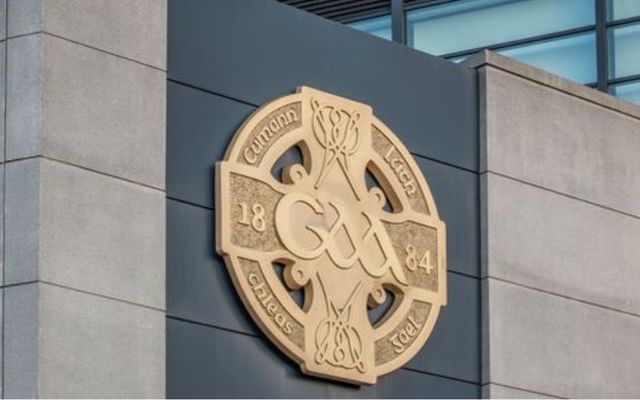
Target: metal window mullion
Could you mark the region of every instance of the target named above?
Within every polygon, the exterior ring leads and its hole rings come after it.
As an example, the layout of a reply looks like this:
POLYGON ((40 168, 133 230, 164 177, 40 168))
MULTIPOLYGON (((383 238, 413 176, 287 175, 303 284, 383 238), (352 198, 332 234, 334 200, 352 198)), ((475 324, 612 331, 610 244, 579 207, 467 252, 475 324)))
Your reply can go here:
POLYGON ((608 22, 606 24, 607 28, 614 27, 625 25, 632 25, 636 23, 640 22, 640 16, 632 16, 634 17, 630 17, 608 22))
POLYGON ((608 80, 608 84, 611 85, 618 84, 622 84, 635 81, 640 81, 640 74, 632 74, 634 75, 629 75, 608 80))
POLYGON ((606 18, 607 20, 606 4, 605 0, 594 0, 596 14, 596 46, 597 68, 598 91, 608 92, 608 40, 606 18))
POLYGON ((406 44, 406 24, 404 8, 404 0, 391 0, 392 39, 395 42, 402 44, 406 44))

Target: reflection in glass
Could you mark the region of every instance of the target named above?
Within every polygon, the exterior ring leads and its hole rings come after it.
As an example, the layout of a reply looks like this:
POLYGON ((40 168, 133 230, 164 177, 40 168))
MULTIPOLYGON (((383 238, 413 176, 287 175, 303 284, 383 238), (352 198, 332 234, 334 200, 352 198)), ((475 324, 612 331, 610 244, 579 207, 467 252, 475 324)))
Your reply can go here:
POLYGON ((640 105, 640 81, 635 81, 635 82, 616 85, 611 88, 614 95, 621 98, 626 100, 640 105))
POLYGON ((448 60, 453 62, 456 63, 460 63, 467 59, 470 56, 466 55, 464 56, 455 57, 451 58, 448 58, 448 60))
POLYGON ((596 50, 594 33, 588 33, 550 40, 497 51, 504 55, 534 66, 579 83, 590 83, 596 81, 596 50))
POLYGON ((392 40, 391 21, 391 17, 388 15, 380 17, 354 22, 347 25, 361 31, 366 32, 384 39, 388 40, 392 40))
POLYGON ((612 78, 628 76, 640 73, 640 24, 636 24, 610 29, 609 34, 609 77, 612 78))
POLYGON ((451 53, 564 30, 593 24, 595 10, 592 1, 580 0, 462 0, 410 11, 407 14, 407 28, 408 44, 417 49, 436 55, 451 53))
POLYGON ((617 20, 636 16, 640 16, 640 1, 636 0, 608 0, 607 4, 607 8, 608 20, 617 20))

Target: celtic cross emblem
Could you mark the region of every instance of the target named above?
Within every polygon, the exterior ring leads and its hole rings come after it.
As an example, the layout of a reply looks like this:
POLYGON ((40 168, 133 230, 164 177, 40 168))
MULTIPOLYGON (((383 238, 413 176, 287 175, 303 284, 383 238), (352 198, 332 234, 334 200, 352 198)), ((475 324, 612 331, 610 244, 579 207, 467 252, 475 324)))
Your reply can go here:
POLYGON ((446 267, 445 230, 424 177, 408 152, 392 132, 374 116, 370 106, 303 86, 294 94, 282 97, 261 107, 238 130, 223 160, 216 164, 216 250, 223 256, 237 291, 252 317, 270 339, 308 374, 359 384, 374 384, 379 376, 399 368, 417 353, 430 335, 440 310, 446 303, 446 267), (287 156, 295 150, 301 155, 296 159, 287 156))

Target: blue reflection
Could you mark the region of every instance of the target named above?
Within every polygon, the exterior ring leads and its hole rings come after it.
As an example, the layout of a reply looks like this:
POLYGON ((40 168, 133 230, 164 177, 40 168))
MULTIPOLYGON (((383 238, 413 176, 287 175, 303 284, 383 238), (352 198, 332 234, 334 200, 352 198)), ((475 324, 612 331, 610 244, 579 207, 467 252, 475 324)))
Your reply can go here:
POLYGON ((467 59, 470 56, 466 55, 464 56, 460 56, 456 57, 448 58, 449 61, 456 63, 460 63, 467 59))
POLYGON ((388 15, 356 22, 348 24, 348 26, 361 31, 366 32, 384 39, 388 40, 392 40, 391 19, 392 18, 388 15))
POLYGON ((636 0, 608 0, 607 5, 608 20, 617 20, 636 16, 640 16, 640 1, 636 0))
POLYGON ((596 49, 594 33, 588 33, 540 42, 514 48, 505 49, 497 51, 504 55, 534 66, 579 83, 588 83, 595 82, 597 78, 596 69, 596 49))
POLYGON ((616 96, 626 100, 640 105, 640 81, 634 81, 636 82, 622 84, 618 85, 612 87, 612 93, 616 96))
POLYGON ((640 73, 640 24, 624 26, 609 30, 609 78, 623 77, 640 73))
POLYGON ((583 0, 461 0, 407 12, 408 45, 435 55, 440 55, 477 48, 593 24, 595 20, 595 9, 593 1, 583 0))

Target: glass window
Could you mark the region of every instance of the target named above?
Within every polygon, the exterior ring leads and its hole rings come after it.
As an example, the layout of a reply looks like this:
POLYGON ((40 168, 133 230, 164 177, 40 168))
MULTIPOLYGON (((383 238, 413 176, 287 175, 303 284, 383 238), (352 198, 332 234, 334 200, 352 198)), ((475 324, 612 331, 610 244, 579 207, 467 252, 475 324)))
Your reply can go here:
POLYGON ((637 104, 640 104, 640 81, 636 81, 634 82, 621 84, 612 86, 612 93, 616 96, 637 104))
POLYGON ((594 32, 534 43, 526 45, 498 50, 499 53, 580 83, 589 83, 597 81, 596 66, 596 49, 594 32))
POLYGON ((640 16, 640 0, 608 0, 607 5, 607 12, 609 20, 615 20, 637 16, 640 16))
POLYGON ((361 31, 366 32, 384 39, 388 40, 392 40, 391 19, 392 18, 388 15, 380 17, 354 22, 347 25, 361 31))
POLYGON ((614 28, 609 31, 609 77, 612 78, 628 76, 640 73, 640 24, 636 24, 614 28))
POLYGON ((595 16, 593 1, 579 0, 462 0, 410 11, 407 14, 407 28, 408 44, 417 49, 436 55, 441 55, 559 31, 594 24, 595 16))

